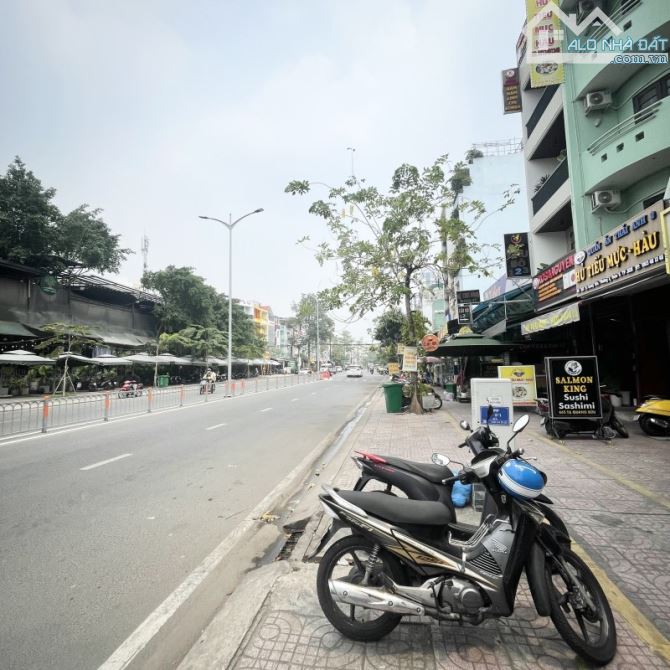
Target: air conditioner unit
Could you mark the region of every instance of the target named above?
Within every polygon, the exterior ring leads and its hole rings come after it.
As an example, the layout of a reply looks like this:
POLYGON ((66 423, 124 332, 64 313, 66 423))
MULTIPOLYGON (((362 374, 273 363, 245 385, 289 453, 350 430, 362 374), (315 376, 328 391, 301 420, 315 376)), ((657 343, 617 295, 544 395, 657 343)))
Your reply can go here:
POLYGON ((601 208, 607 208, 621 204, 621 193, 617 190, 604 190, 600 191, 595 191, 591 196, 592 211, 595 211, 601 208))
POLYGON ((606 90, 589 92, 584 99, 584 110, 587 115, 591 112, 605 109, 611 106, 613 101, 610 91, 606 90))
POLYGON ((603 0, 580 0, 578 4, 577 20, 577 24, 581 23, 596 9, 603 9, 603 0))

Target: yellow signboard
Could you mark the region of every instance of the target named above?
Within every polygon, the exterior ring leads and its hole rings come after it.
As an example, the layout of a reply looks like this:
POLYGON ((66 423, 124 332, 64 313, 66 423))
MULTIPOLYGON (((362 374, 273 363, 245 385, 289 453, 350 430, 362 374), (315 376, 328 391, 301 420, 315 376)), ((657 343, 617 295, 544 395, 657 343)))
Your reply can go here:
POLYGON ((403 372, 417 372, 417 347, 404 346, 403 363, 403 372))
POLYGON ((498 366, 498 377, 502 379, 511 379, 513 405, 516 407, 535 406, 537 394, 536 388, 535 365, 521 366, 498 366))
POLYGON ((561 61, 561 22, 557 13, 558 3, 548 2, 544 0, 526 0, 527 18, 526 30, 528 45, 526 56, 530 73, 531 87, 535 88, 564 83, 564 67, 561 61))
POLYGON ((670 274, 670 207, 661 213, 662 223, 662 232, 665 255, 666 270, 667 274, 670 274))
POLYGON ((398 363, 393 363, 389 362, 387 367, 389 375, 395 375, 399 374, 400 370, 400 367, 398 363))

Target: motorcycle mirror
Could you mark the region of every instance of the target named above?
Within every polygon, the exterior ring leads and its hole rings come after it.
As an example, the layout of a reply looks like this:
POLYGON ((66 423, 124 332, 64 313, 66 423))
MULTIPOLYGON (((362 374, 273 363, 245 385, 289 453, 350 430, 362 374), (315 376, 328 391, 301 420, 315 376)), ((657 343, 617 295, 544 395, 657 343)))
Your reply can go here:
POLYGON ((524 414, 515 422, 512 428, 514 434, 516 434, 522 431, 528 424, 530 419, 528 415, 524 414))
POLYGON ((446 466, 451 462, 448 457, 442 454, 438 453, 433 453, 431 457, 432 462, 437 465, 446 466))
POLYGON ((471 429, 470 424, 465 420, 461 420, 459 423, 460 427, 464 430, 466 431, 470 431, 471 429))

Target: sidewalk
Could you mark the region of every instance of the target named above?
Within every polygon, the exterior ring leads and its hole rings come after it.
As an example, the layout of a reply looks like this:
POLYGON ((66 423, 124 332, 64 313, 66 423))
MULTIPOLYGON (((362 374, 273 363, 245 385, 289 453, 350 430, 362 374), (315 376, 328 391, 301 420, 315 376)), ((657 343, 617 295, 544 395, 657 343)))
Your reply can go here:
MULTIPOLYGON (((446 402, 443 409, 423 416, 385 414, 382 394, 378 393, 336 458, 332 474, 324 469, 299 505, 310 510, 312 518, 289 558, 254 570, 232 596, 183 661, 179 670, 243 669, 352 668, 369 670, 383 668, 433 669, 524 668, 587 668, 562 640, 550 620, 536 615, 524 578, 520 584, 516 610, 510 618, 488 621, 477 627, 407 618, 388 636, 377 643, 363 644, 343 638, 325 619, 318 604, 315 589, 317 564, 303 561, 327 524, 315 499, 322 483, 332 483, 343 488, 352 487, 358 472, 348 455, 358 449, 427 462, 433 451, 439 451, 458 461, 467 460, 467 453, 455 447, 464 437, 457 420, 470 418, 470 406, 446 402)), ((647 439, 631 424, 631 439, 605 443, 582 439, 556 443, 540 431, 538 416, 531 415, 532 421, 518 442, 549 476, 548 492, 582 550, 600 567, 617 623, 618 653, 609 668, 670 668, 670 579, 668 575, 670 543, 670 484, 667 469, 669 443, 647 439)))

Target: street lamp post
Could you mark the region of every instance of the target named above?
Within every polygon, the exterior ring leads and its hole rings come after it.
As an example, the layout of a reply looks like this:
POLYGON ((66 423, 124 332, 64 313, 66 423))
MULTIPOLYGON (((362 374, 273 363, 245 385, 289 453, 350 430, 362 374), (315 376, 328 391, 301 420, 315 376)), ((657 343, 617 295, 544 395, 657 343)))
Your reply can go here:
POLYGON ((229 270, 228 293, 228 331, 227 386, 228 394, 230 395, 231 382, 232 378, 232 236, 233 228, 243 219, 249 216, 263 212, 263 208, 259 208, 240 217, 232 222, 232 214, 229 214, 229 221, 226 222, 217 218, 200 215, 199 218, 218 222, 227 227, 229 232, 229 270))
POLYGON ((319 324, 319 297, 317 292, 316 297, 316 347, 317 369, 317 379, 320 379, 320 347, 319 324))

